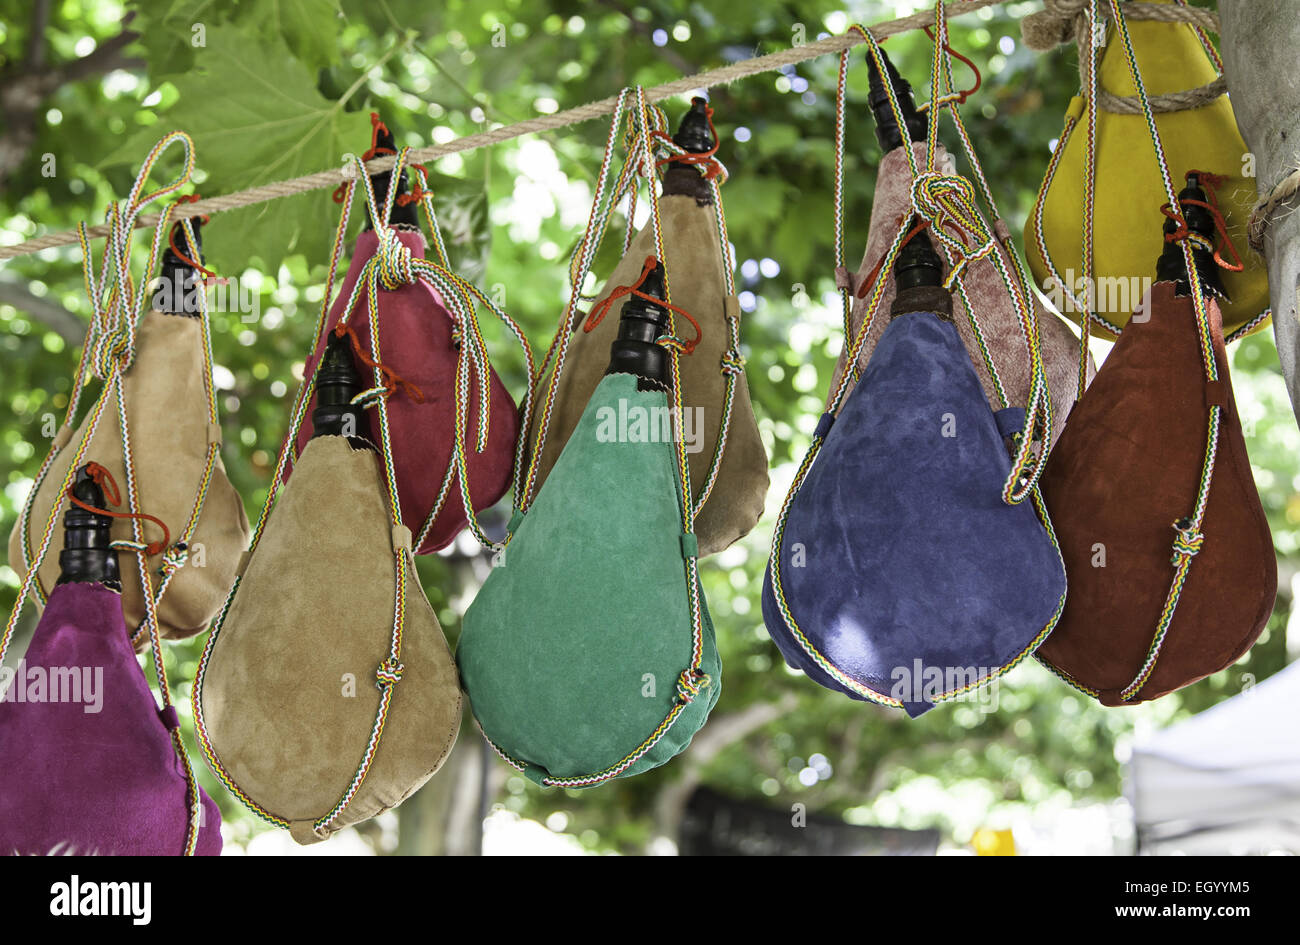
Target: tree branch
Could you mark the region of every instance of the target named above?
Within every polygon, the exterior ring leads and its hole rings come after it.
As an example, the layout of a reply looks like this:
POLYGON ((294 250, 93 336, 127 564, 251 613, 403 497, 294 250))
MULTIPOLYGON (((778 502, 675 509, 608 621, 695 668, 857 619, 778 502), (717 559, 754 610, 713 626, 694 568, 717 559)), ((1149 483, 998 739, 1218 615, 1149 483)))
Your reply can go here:
POLYGON ((40 70, 44 64, 46 44, 45 39, 45 33, 48 26, 51 0, 36 0, 33 6, 30 30, 27 40, 27 47, 25 59, 25 71, 32 72, 40 70))
POLYGON ((126 28, 136 15, 132 10, 122 19, 122 32, 98 46, 84 57, 50 68, 43 68, 45 53, 44 33, 48 24, 48 10, 41 3, 33 12, 33 34, 29 38, 25 62, 0 74, 0 116, 7 131, 0 143, 0 189, 4 188, 7 179, 26 159, 36 139, 37 117, 44 101, 56 90, 66 84, 119 69, 144 68, 144 60, 124 56, 123 51, 141 34, 126 28))
MULTIPOLYGON (((631 10, 616 0, 597 0, 601 5, 624 16, 628 21, 632 30, 653 43, 652 36, 654 31, 652 27, 636 19, 633 15, 631 10)), ((676 51, 666 46, 652 46, 658 55, 684 75, 692 75, 699 71, 697 66, 676 51)))
POLYGON ((711 719, 709 725, 696 735, 690 747, 677 762, 681 777, 661 790, 655 801, 653 842, 667 840, 676 847, 679 826, 688 800, 701 781, 704 768, 726 748, 743 739, 751 733, 793 710, 797 702, 795 695, 787 692, 782 698, 774 702, 752 704, 743 709, 711 719))
POLYGON ((26 287, 7 279, 0 279, 0 304, 10 304, 60 335, 71 347, 79 345, 84 341, 87 326, 78 316, 62 306, 51 302, 30 292, 26 287))

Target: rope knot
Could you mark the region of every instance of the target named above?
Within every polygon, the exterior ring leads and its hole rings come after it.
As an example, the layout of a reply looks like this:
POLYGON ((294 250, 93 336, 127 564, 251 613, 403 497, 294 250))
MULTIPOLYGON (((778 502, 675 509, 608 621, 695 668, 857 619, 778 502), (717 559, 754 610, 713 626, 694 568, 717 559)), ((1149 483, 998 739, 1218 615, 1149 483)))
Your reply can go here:
POLYGON ((1172 524, 1177 534, 1173 543, 1173 555, 1170 562, 1176 565, 1180 563, 1180 559, 1195 556, 1202 548, 1205 538, 1204 534, 1198 531, 1193 527, 1188 519, 1184 518, 1172 524))
MULTIPOLYGON (((141 512, 119 512, 89 505, 75 495, 70 485, 65 495, 70 503, 94 514, 123 519, 133 519, 152 522, 160 528, 163 534, 162 539, 148 543, 125 539, 110 541, 110 548, 144 553, 150 556, 158 554, 168 547, 170 540, 170 533, 165 523, 156 516, 141 512)), ((96 462, 88 462, 85 468, 87 473, 103 492, 106 504, 118 507, 121 503, 121 492, 109 469, 96 462)))
POLYGON ((745 360, 741 354, 734 349, 729 349, 722 354, 721 363, 721 372, 725 375, 739 375, 743 372, 745 365, 745 360))
POLYGON ((396 684, 402 677, 404 670, 404 665, 393 657, 389 657, 380 664, 376 671, 376 688, 382 691, 396 684))
POLYGON ((931 225, 931 229, 941 239, 945 239, 942 229, 946 227, 950 229, 955 225, 959 230, 972 231, 990 237, 987 226, 981 225, 981 219, 975 209, 978 203, 973 184, 963 176, 932 171, 922 171, 911 184, 911 201, 915 213, 931 225))
POLYGON ((691 704, 701 691, 709 686, 711 682, 711 677, 699 669, 689 669, 682 672, 678 679, 676 689, 678 700, 684 704, 691 704))
POLYGON ((160 573, 165 575, 180 569, 187 563, 189 555, 188 545, 183 542, 179 542, 163 552, 160 573))
POLYGON ((101 334, 95 343, 92 355, 92 360, 97 376, 104 381, 112 374, 115 366, 119 366, 123 372, 129 367, 132 357, 131 341, 129 331, 124 325, 113 330, 101 334))
POLYGON ((1047 51, 1076 39, 1080 19, 1086 22, 1085 8, 1090 0, 1044 0, 1044 9, 1025 17, 1021 22, 1022 40, 1027 47, 1036 51, 1047 51))
POLYGON ((375 257, 379 282, 385 290, 392 291, 415 281, 415 275, 411 250, 401 242, 395 229, 386 226, 380 228, 377 248, 375 257))

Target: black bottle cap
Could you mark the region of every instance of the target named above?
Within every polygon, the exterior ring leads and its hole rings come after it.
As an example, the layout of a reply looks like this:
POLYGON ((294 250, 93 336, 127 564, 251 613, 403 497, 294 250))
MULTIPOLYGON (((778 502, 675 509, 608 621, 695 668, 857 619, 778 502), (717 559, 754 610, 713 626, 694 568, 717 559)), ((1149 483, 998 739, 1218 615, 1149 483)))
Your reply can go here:
MULTIPOLYGON (((876 124, 876 137, 883 151, 887 152, 904 145, 904 136, 894 116, 887 91, 873 56, 869 51, 866 56, 869 72, 869 88, 868 103, 876 124)), ((914 142, 926 140, 928 128, 926 118, 916 109, 912 87, 899 73, 882 48, 880 54, 907 128, 907 139, 914 142)))
POLYGON ((363 407, 350 403, 362 389, 361 379, 354 364, 349 339, 330 333, 316 376, 315 388, 317 404, 312 413, 313 437, 326 436, 348 436, 354 448, 368 448, 366 420, 363 407))
MULTIPOLYGON (((716 146, 716 139, 711 129, 707 100, 698 96, 693 98, 691 107, 685 114, 673 138, 675 143, 690 153, 701 154, 708 152, 716 146)), ((712 205, 713 193, 709 182, 699 171, 696 166, 679 161, 670 161, 664 176, 662 192, 665 196, 676 195, 694 196, 698 205, 712 205)))
POLYGON ((704 153, 713 148, 716 142, 710 127, 707 101, 702 97, 697 96, 692 99, 691 107, 685 114, 673 138, 674 143, 692 153, 704 153))
MULTIPOLYGON (((395 199, 389 218, 389 224, 415 228, 419 226, 417 203, 413 202, 403 205, 395 199)), ((382 212, 387 196, 392 177, 392 171, 370 175, 377 205, 382 212)), ((397 151, 394 138, 386 126, 381 125, 375 141, 375 146, 381 156, 397 151)), ((409 192, 406 168, 404 168, 398 180, 397 193, 398 197, 409 192)), ((374 225, 368 205, 366 211, 366 223, 364 229, 373 231, 374 225)))
MULTIPOLYGON (((931 312, 951 320, 952 305, 950 293, 943 286, 943 263, 924 228, 913 233, 900 250, 895 262, 893 275, 896 287, 896 296, 891 309, 891 316, 921 311, 931 312)), ((921 220, 914 217, 910 227, 916 227, 921 220)))
MULTIPOLYGON (((621 308, 617 339, 611 344, 611 358, 606 374, 627 373, 640 377, 639 389, 662 389, 667 383, 667 365, 668 351, 656 342, 669 328, 669 309, 632 294, 621 308)), ((639 291, 662 301, 665 295, 665 271, 660 260, 641 285, 639 291)))
MULTIPOLYGON (((1208 203, 1207 196, 1200 184, 1198 174, 1187 174, 1187 184, 1178 194, 1181 211, 1189 231, 1212 241, 1216 235, 1215 217, 1207 208, 1184 202, 1190 200, 1208 203)), ((1176 296, 1189 296, 1191 292, 1185 257, 1180 243, 1166 241, 1157 262, 1157 281, 1174 281, 1176 296)), ((1228 298, 1213 252, 1193 243, 1192 257, 1204 291, 1212 297, 1228 298)), ((1162 231, 1166 234, 1173 234, 1178 228, 1174 220, 1166 218, 1162 231)))
MULTIPOLYGON (((56 584, 83 583, 98 583, 116 591, 121 592, 121 581, 117 553, 110 547, 112 520, 110 516, 92 512, 70 502, 64 517, 65 536, 63 548, 59 554, 60 575, 56 584)), ((88 464, 77 470, 71 493, 84 504, 100 509, 105 508, 105 499, 103 491, 90 474, 88 464)))
MULTIPOLYGON (((162 257, 159 281, 154 296, 153 309, 162 313, 199 318, 201 311, 201 297, 205 289, 202 276, 191 262, 181 258, 173 248, 172 242, 188 257, 189 247, 183 225, 179 222, 173 225, 169 240, 162 257)), ((194 261, 202 265, 204 261, 202 239, 202 217, 195 217, 190 219, 198 256, 194 261)))

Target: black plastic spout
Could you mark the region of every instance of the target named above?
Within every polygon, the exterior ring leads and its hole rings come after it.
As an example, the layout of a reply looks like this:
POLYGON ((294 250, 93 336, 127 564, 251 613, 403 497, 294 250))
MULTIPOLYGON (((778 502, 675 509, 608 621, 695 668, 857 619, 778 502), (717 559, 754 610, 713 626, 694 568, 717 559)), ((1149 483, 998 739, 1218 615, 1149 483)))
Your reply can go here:
POLYGON ((674 143, 692 153, 703 153, 708 151, 715 145, 715 139, 710 129, 707 100, 699 95, 692 99, 691 107, 685 114, 673 138, 674 143))
MULTIPOLYGON (((173 226, 170 240, 163 254, 159 281, 153 300, 153 308, 160 313, 200 318, 202 298, 205 288, 202 276, 194 265, 180 257, 172 247, 172 241, 183 253, 188 254, 189 248, 182 224, 178 223, 173 226)), ((202 265, 204 261, 202 241, 202 217, 195 217, 190 219, 198 256, 194 261, 202 265)))
MULTIPOLYGON (((877 139, 883 151, 888 152, 903 145, 906 140, 894 116, 887 91, 873 56, 868 52, 866 56, 869 72, 869 88, 868 103, 875 121, 877 139)), ((912 86, 900 74, 882 49, 880 53, 891 86, 898 101, 907 130, 907 140, 914 142, 926 140, 928 128, 926 118, 916 108, 912 86)))
MULTIPOLYGON (((59 556, 60 574, 56 584, 85 583, 97 583, 119 592, 122 588, 117 553, 110 547, 112 520, 110 516, 89 511, 71 502, 64 518, 64 544, 59 556)), ((105 507, 104 492, 88 472, 89 464, 77 470, 71 493, 86 504, 101 509, 105 507)))
MULTIPOLYGON (((1208 203, 1207 195, 1200 185, 1197 174, 1188 174, 1186 185, 1178 194, 1181 211, 1189 231, 1197 234, 1212 242, 1216 235, 1215 217, 1206 207, 1185 203, 1192 200, 1208 203)), ((1174 281, 1176 296, 1189 296, 1191 291, 1185 256, 1179 242, 1166 241, 1157 262, 1157 281, 1174 281)), ((1228 298, 1213 252, 1193 243, 1192 256, 1203 289, 1213 297, 1228 298)), ((1167 218, 1163 226, 1163 233, 1172 234, 1178 229, 1175 221, 1167 218)))
MULTIPOLYGON (((891 317, 914 312, 931 312, 950 321, 952 317, 952 296, 943 286, 943 264, 925 229, 918 229, 900 249, 895 262, 893 275, 897 293, 891 308, 891 317)), ((910 225, 914 229, 921 221, 915 216, 910 225)))
MULTIPOLYGON (((711 129, 707 100, 698 96, 692 99, 691 107, 685 114, 673 138, 673 142, 690 153, 699 154, 706 153, 715 147, 716 139, 711 129)), ((699 205, 710 205, 714 197, 708 181, 695 166, 678 161, 669 162, 664 177, 662 195, 686 195, 694 197, 699 205)))
POLYGON ((312 413, 313 438, 321 436, 347 436, 354 449, 371 448, 366 435, 368 431, 364 409, 350 401, 362 390, 361 380, 353 361, 349 339, 331 333, 317 371, 315 388, 317 404, 312 413))
MULTIPOLYGON (((414 201, 403 206, 396 198, 389 217, 389 223, 418 229, 419 219, 417 205, 414 201)), ((371 175, 371 179, 377 206, 382 209, 387 198, 393 172, 389 171, 371 175)), ((396 153, 395 139, 384 125, 376 138, 375 145, 378 150, 396 153)), ((398 180, 397 197, 409 193, 407 172, 404 168, 398 180)), ((374 223, 367 205, 366 212, 365 230, 374 230, 374 223)))
MULTIPOLYGON (((606 374, 627 373, 639 376, 638 389, 646 390, 661 389, 667 385, 668 351, 656 342, 669 328, 669 310, 634 294, 622 305, 617 337, 611 345, 611 358, 606 374)), ((640 286, 640 291, 656 299, 665 299, 665 274, 662 262, 658 262, 640 286)))

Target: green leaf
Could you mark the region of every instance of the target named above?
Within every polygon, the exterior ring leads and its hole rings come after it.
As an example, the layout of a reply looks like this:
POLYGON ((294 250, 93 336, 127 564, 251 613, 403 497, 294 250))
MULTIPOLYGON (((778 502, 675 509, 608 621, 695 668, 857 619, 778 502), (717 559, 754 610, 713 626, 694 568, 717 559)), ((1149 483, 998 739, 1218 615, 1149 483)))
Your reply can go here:
POLYGON ((207 31, 226 21, 240 2, 225 3, 214 0, 155 0, 148 2, 138 0, 134 5, 139 16, 132 26, 141 33, 140 43, 144 46, 151 78, 156 85, 158 79, 188 72, 193 66, 196 54, 206 42, 207 31))
POLYGON ((264 21, 265 28, 268 32, 282 36, 292 51, 304 65, 319 69, 329 65, 338 58, 338 32, 340 25, 340 10, 338 0, 267 0, 267 10, 264 21))
MULTIPOLYGON (((194 69, 172 79, 179 92, 178 104, 166 113, 165 123, 185 129, 195 141, 198 165, 209 174, 203 192, 215 195, 291 178, 340 165, 344 152, 360 153, 370 142, 369 120, 363 112, 345 112, 341 102, 328 102, 316 89, 314 71, 292 56, 282 41, 251 37, 234 25, 208 30, 206 47, 195 51, 194 69)), ((266 271, 274 273, 285 255, 302 252, 312 263, 327 258, 339 210, 323 189, 222 214, 205 231, 205 247, 212 265, 220 271, 244 267, 252 256, 259 257, 266 271)), ((138 161, 159 136, 158 128, 147 128, 131 137, 103 161, 103 166, 138 161)))

